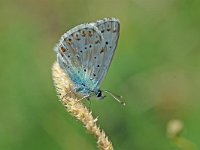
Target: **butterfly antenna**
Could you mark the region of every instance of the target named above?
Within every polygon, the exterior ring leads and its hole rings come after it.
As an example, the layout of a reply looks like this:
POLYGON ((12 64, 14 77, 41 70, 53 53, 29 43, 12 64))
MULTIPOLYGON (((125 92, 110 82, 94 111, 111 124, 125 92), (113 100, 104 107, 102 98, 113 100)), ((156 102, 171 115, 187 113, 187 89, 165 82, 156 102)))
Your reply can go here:
POLYGON ((125 102, 122 101, 122 96, 117 95, 109 91, 105 90, 102 92, 105 92, 109 94, 111 96, 117 101, 123 105, 125 106, 125 102))

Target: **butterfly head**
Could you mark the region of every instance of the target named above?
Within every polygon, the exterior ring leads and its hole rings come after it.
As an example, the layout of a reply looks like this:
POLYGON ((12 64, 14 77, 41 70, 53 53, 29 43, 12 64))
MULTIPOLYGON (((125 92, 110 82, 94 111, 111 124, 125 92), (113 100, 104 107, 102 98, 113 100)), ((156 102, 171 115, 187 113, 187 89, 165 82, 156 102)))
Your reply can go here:
POLYGON ((101 90, 100 89, 95 92, 97 98, 99 99, 103 99, 107 96, 103 95, 103 94, 101 90))

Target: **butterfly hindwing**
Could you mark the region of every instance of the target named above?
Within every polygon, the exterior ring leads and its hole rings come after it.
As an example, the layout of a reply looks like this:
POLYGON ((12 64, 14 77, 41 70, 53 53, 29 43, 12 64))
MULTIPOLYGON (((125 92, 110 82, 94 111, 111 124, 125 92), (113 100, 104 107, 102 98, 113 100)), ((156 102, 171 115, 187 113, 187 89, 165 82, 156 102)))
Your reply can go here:
POLYGON ((112 60, 112 58, 114 54, 118 41, 120 29, 120 24, 119 20, 118 20, 114 18, 105 18, 105 19, 97 21, 95 25, 100 31, 104 39, 105 43, 105 47, 103 52, 101 52, 105 54, 104 55, 103 60, 101 61, 104 68, 102 68, 101 74, 97 82, 97 86, 101 83, 105 76, 108 70, 112 60))

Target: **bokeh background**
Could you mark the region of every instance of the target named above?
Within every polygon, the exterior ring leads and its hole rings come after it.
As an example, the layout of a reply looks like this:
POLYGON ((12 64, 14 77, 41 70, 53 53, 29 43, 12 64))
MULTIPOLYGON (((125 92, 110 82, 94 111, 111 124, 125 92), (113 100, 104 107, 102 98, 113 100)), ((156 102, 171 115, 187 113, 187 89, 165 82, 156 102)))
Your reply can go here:
POLYGON ((94 116, 98 116, 100 126, 106 131, 116 150, 178 150, 177 145, 166 135, 166 127, 169 121, 175 119, 182 121, 184 128, 181 135, 191 145, 183 147, 187 149, 198 149, 200 145, 200 43, 200 0, 92 0, 23 0, 0 0, 0 7, 0 150, 75 150, 97 150, 94 138, 85 131, 81 124, 68 114, 58 100, 52 80, 51 73, 52 64, 56 59, 53 47, 63 33, 75 26, 82 23, 95 21, 105 17, 115 17, 121 20, 121 33, 116 53, 109 71, 102 85, 102 89, 107 89, 124 97, 126 104, 125 108, 108 96, 103 102, 93 99, 89 106, 93 112, 94 116))

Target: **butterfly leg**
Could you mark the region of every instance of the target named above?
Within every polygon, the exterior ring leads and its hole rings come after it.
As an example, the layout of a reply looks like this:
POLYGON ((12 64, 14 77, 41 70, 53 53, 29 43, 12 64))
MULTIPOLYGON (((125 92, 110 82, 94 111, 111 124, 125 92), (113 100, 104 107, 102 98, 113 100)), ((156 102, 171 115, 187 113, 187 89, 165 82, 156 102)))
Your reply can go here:
POLYGON ((83 99, 87 99, 88 100, 90 96, 91 95, 87 95, 85 96, 84 96, 76 101, 76 103, 77 103, 83 100, 83 99))
POLYGON ((74 93, 75 95, 76 88, 75 88, 71 90, 64 95, 63 95, 61 99, 62 99, 71 93, 74 93))

